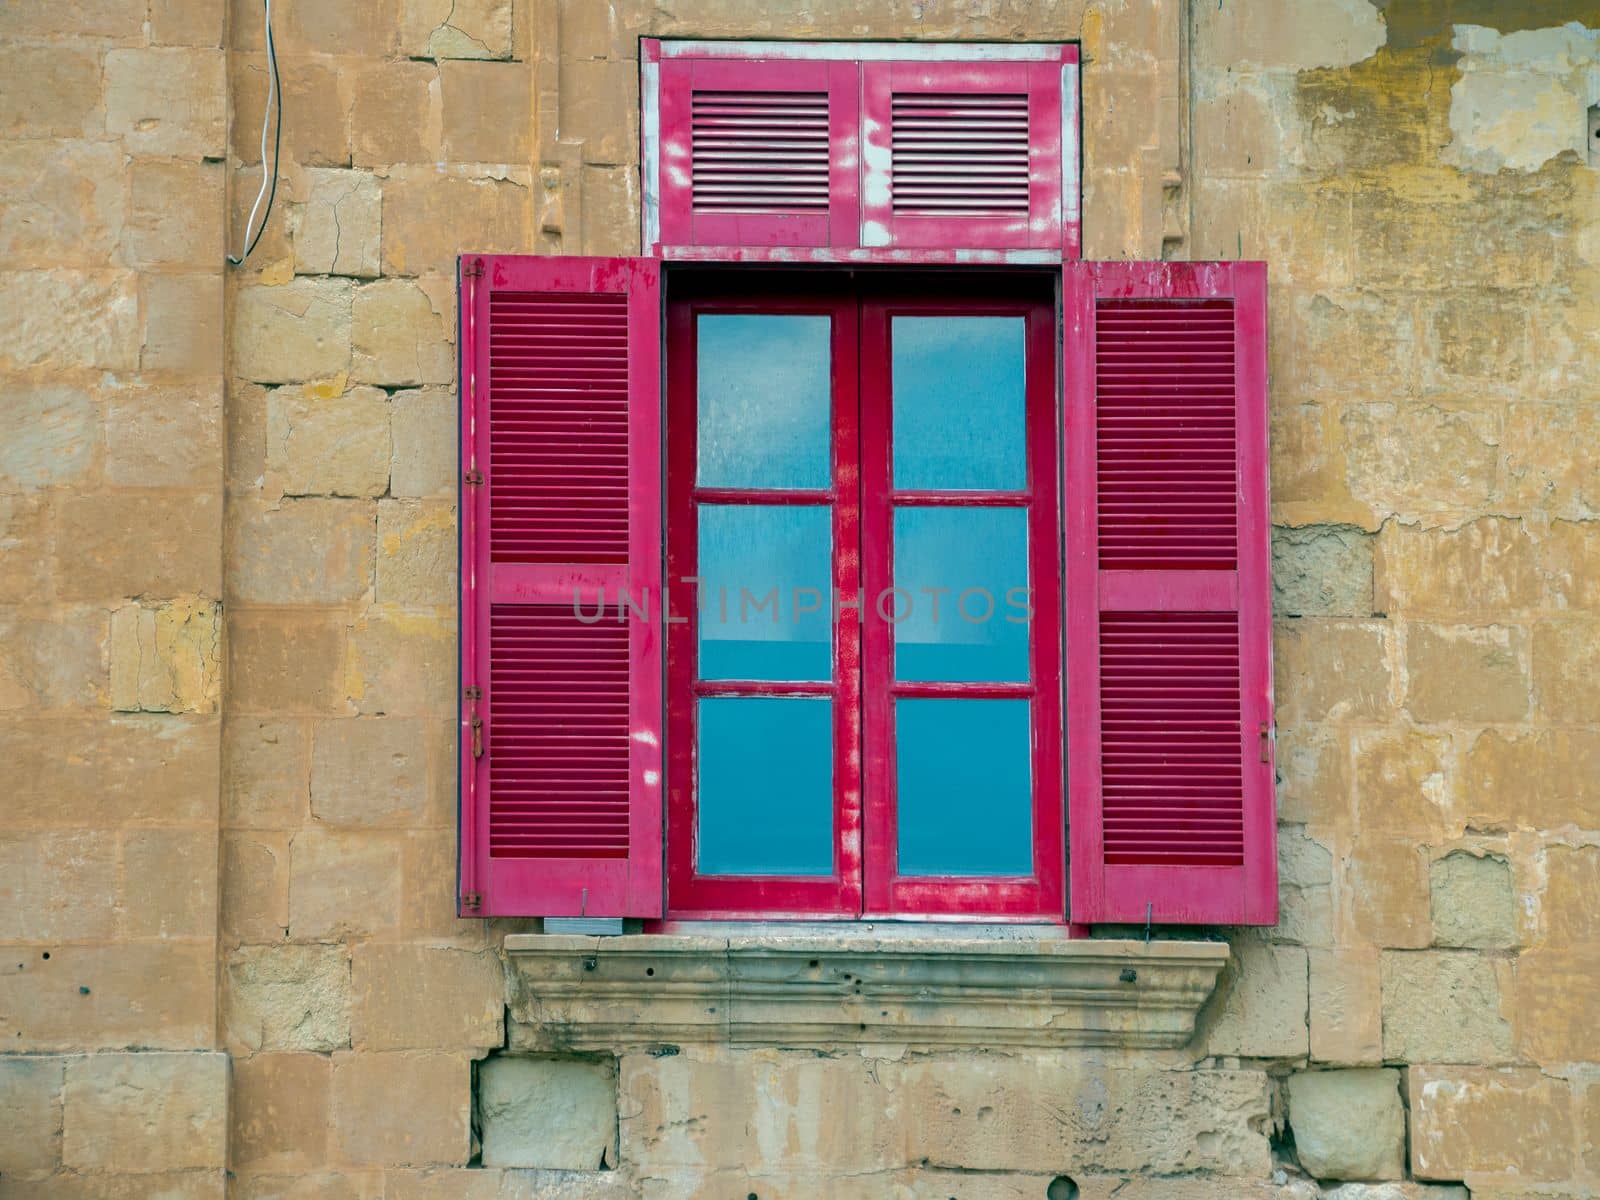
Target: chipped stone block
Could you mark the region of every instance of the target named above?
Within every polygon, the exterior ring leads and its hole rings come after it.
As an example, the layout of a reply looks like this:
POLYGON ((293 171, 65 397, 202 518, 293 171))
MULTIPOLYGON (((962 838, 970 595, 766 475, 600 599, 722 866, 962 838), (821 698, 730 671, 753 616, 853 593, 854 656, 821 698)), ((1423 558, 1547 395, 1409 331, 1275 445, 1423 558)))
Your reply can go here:
POLYGON ((1273 612, 1289 615, 1369 616, 1373 610, 1373 570, 1374 536, 1353 526, 1334 525, 1294 528, 1276 527, 1272 535, 1273 612))
POLYGON ((1511 1006, 1511 972, 1509 962, 1468 951, 1386 951, 1382 957, 1383 1043, 1385 1060, 1443 1063, 1497 1063, 1509 1061, 1513 1053, 1512 1027, 1508 1017, 1511 1006))
POLYGON ((1411 1166, 1418 1179, 1469 1180, 1475 1193, 1492 1180, 1512 1185, 1569 1179, 1573 1166, 1570 1083, 1529 1068, 1495 1070, 1480 1067, 1414 1066, 1409 1069, 1408 1089, 1411 1115, 1411 1166))
POLYGON ((477 1105, 483 1143, 483 1162, 490 1166, 595 1170, 617 1166, 617 1083, 615 1059, 565 1059, 503 1056, 490 1057, 479 1067, 477 1105))
POLYGON ((1302 948, 1272 945, 1250 937, 1241 937, 1234 945, 1234 961, 1219 988, 1223 998, 1205 1043, 1209 1054, 1248 1057, 1305 1057, 1309 1052, 1307 951, 1302 948))
POLYGON ((358 387, 338 396, 319 396, 316 388, 288 387, 275 390, 267 398, 267 430, 266 461, 268 484, 288 496, 379 497, 388 490, 391 449, 388 399, 379 388, 358 387))
POLYGON ((1434 943, 1441 946, 1504 949, 1518 945, 1516 901, 1511 866, 1504 858, 1456 851, 1434 862, 1429 870, 1434 943))
POLYGON ((306 275, 327 274, 373 278, 380 273, 381 187, 377 177, 368 172, 311 168, 306 172, 310 185, 310 196, 302 207, 294 237, 295 273, 306 275))
POLYGON ((110 671, 111 705, 116 710, 134 712, 214 712, 218 709, 221 686, 221 603, 199 597, 185 597, 155 606, 134 602, 112 610, 110 630, 110 671))
POLYGON ((1399 1072, 1391 1069, 1361 1069, 1295 1073, 1288 1081, 1290 1126, 1293 1130, 1296 1153, 1303 1168, 1317 1179, 1389 1180, 1405 1177, 1405 1118, 1399 1091, 1399 1072))
POLYGON ((352 322, 354 353, 351 378, 393 387, 450 382, 455 372, 454 333, 422 288, 410 280, 390 279, 363 286, 355 293, 352 322))
MULTIPOLYGON (((441 59, 490 59, 511 57, 513 6, 510 0, 402 0, 400 21, 401 45, 409 55, 441 59)), ((563 12, 563 24, 582 15, 585 9, 581 7, 571 16, 563 12)), ((564 42, 569 35, 564 27, 562 35, 564 42)))
POLYGON ((226 1160, 229 1059, 221 1052, 168 1053, 138 1052, 94 1054, 69 1060, 66 1070, 63 1157, 66 1167, 80 1171, 151 1171, 224 1167, 226 1160))
POLYGON ((233 347, 232 370, 238 377, 262 383, 284 384, 331 378, 350 370, 353 284, 348 280, 335 278, 297 278, 277 286, 254 284, 241 287, 234 298, 231 325, 233 347))
POLYGON ((279 945, 243 946, 228 954, 224 1014, 230 1043, 254 1051, 326 1051, 347 1047, 350 1042, 350 964, 348 947, 333 945, 279 945))

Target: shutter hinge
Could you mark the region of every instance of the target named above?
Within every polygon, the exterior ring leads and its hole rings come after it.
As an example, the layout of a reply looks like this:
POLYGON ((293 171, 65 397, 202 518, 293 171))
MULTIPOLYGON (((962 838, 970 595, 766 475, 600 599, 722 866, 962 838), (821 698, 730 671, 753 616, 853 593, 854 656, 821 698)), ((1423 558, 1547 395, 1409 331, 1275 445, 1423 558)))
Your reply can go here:
POLYGON ((474 759, 481 759, 484 753, 483 736, 483 720, 479 715, 471 718, 472 740, 472 751, 474 759))
POLYGON ((471 469, 466 472, 464 477, 466 485, 475 486, 481 486, 484 482, 484 478, 482 472, 477 469, 471 469))
POLYGON ((473 686, 469 686, 464 689, 464 696, 466 700, 473 701, 481 700, 483 696, 483 692, 481 687, 473 686))
POLYGON ((482 902, 481 894, 474 892, 467 892, 462 895, 461 900, 461 905, 463 909, 469 912, 476 912, 480 910, 482 902))
POLYGON ((1265 764, 1272 762, 1272 745, 1275 740, 1275 731, 1271 722, 1262 722, 1259 727, 1260 743, 1260 762, 1265 764))
POLYGON ((481 277, 484 273, 484 264, 482 259, 477 259, 464 265, 462 269, 462 277, 481 277))

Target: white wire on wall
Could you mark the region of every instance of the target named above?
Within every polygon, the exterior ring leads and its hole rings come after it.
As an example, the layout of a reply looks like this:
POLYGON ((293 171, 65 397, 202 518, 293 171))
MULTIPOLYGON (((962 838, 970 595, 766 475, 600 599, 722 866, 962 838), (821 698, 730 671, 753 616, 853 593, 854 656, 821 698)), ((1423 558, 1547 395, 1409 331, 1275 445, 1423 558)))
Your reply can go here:
POLYGON ((264 0, 265 43, 269 69, 269 91, 263 118, 260 145, 262 172, 261 188, 246 223, 244 251, 240 256, 227 255, 228 263, 240 266, 254 250, 261 237, 271 212, 278 179, 281 146, 282 114, 281 87, 272 30, 272 0, 264 0), (267 138, 269 125, 275 124, 270 178, 267 165, 267 138), (265 199, 265 207, 260 224, 256 227, 256 218, 265 199), (250 229, 255 226, 255 234, 251 236, 250 229))

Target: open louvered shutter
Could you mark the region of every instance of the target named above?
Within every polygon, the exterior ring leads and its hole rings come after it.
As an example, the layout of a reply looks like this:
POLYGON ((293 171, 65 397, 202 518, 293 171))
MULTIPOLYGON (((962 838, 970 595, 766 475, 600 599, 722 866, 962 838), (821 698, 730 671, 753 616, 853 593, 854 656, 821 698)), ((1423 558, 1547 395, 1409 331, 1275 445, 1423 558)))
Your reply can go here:
POLYGON ((1068 729, 1071 919, 1077 922, 1272 924, 1277 910, 1273 790, 1264 263, 1078 263, 1066 267, 1064 295, 1066 393, 1068 729))
POLYGON ((660 63, 660 235, 664 244, 686 246, 831 246, 856 244, 859 224, 857 155, 858 105, 857 70, 854 62, 683 58, 660 63))
MULTIPOLYGON (((939 62, 871 61, 862 63, 863 125, 862 245, 904 249, 951 247, 1060 250, 1063 246, 1063 108, 1065 86, 1076 74, 1063 71, 1063 62, 939 62)), ((1068 102, 1069 115, 1076 120, 1075 104, 1068 102)))
POLYGON ((463 915, 647 917, 662 913, 661 676, 660 265, 648 259, 483 257, 462 260, 461 720, 461 894, 463 915), (630 620, 617 619, 625 592, 630 620))

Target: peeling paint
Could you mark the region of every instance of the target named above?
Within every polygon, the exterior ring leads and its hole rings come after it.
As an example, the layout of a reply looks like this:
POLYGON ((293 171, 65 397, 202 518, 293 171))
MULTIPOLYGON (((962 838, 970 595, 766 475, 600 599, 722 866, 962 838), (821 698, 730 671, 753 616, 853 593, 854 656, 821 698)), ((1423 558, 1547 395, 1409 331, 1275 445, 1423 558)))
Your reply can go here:
POLYGON ((1600 31, 1572 22, 1565 25, 1503 34, 1481 25, 1456 25, 1451 46, 1460 53, 1459 78, 1451 90, 1450 128, 1454 139, 1444 152, 1444 161, 1477 172, 1532 171, 1570 151, 1582 162, 1587 158, 1587 108, 1600 100, 1600 31))

